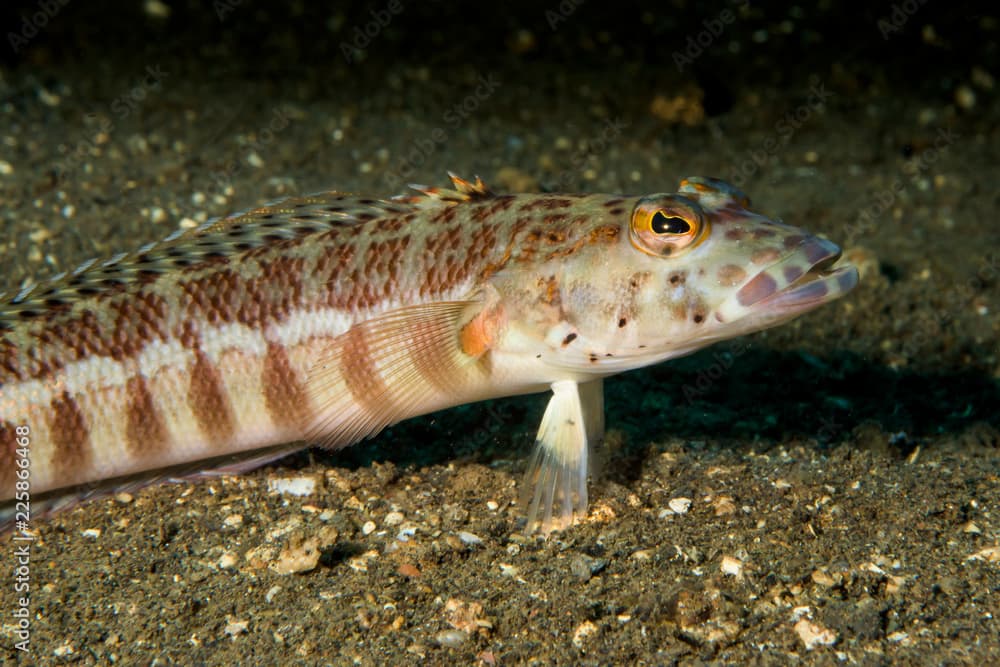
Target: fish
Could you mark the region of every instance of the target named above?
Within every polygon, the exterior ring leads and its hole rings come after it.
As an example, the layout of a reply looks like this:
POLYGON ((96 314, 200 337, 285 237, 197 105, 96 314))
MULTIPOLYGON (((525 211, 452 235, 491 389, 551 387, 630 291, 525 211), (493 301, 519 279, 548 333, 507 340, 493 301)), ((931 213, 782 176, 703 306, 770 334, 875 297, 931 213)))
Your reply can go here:
POLYGON ((242 472, 307 446, 342 449, 405 419, 484 399, 551 391, 522 484, 524 532, 548 534, 586 517, 592 457, 605 429, 603 379, 688 354, 717 342, 778 325, 851 292, 859 276, 835 243, 754 211, 744 192, 715 178, 688 177, 674 191, 647 195, 556 193, 496 194, 482 182, 450 174, 451 187, 412 186, 408 194, 383 199, 333 191, 292 198, 215 220, 104 261, 91 260, 76 269, 0 298, 0 497, 8 530, 18 514, 67 506, 98 493, 198 469, 242 472))

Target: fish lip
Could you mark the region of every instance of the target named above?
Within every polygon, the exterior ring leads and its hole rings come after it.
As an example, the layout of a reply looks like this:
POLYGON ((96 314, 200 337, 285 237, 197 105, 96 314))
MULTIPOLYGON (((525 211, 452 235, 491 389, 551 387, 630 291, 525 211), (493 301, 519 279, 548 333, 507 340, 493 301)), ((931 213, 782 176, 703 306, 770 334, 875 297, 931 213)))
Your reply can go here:
POLYGON ((837 245, 820 237, 806 236, 801 242, 777 261, 760 270, 722 304, 716 312, 716 318, 721 322, 737 320, 779 322, 833 300, 853 289, 858 279, 856 267, 842 259, 842 249, 837 245))
POLYGON ((853 289, 858 281, 857 267, 843 259, 843 250, 832 242, 818 238, 811 238, 804 242, 793 252, 765 271, 772 272, 779 266, 787 279, 790 271, 798 271, 805 267, 801 274, 788 281, 786 285, 752 304, 752 308, 763 308, 784 313, 806 311, 838 298, 853 289))

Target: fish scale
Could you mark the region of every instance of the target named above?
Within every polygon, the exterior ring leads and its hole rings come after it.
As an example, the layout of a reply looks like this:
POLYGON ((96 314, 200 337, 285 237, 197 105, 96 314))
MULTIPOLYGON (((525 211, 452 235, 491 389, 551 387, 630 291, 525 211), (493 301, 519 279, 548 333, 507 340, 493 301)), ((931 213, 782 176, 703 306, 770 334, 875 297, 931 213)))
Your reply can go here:
POLYGON ((382 199, 331 192, 291 199, 221 219, 103 262, 94 262, 13 295, 0 305, 0 498, 15 498, 17 428, 30 428, 31 493, 64 500, 109 480, 161 477, 165 469, 244 459, 241 470, 310 443, 344 447, 405 418, 488 398, 552 390, 525 486, 528 531, 563 528, 586 513, 589 450, 604 434, 602 378, 690 352, 713 342, 777 324, 848 292, 858 280, 855 268, 841 262, 836 245, 753 212, 744 194, 714 179, 689 178, 673 193, 639 196, 607 194, 494 194, 477 178, 473 183, 452 175, 453 189, 413 186, 418 194, 382 199))

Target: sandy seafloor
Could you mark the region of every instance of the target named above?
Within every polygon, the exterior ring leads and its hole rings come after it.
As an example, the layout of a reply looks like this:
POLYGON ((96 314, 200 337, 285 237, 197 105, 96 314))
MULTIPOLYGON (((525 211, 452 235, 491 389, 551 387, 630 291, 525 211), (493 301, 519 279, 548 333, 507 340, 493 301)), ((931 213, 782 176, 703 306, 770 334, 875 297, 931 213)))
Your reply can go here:
POLYGON ((852 295, 788 325, 607 382, 608 442, 588 521, 542 542, 517 535, 517 488, 546 399, 536 396, 463 407, 393 427, 373 442, 342 453, 311 452, 238 478, 161 486, 87 505, 37 524, 30 569, 30 654, 15 651, 14 543, 0 549, 0 662, 97 665, 376 664, 556 665, 781 664, 996 664, 1000 659, 1000 358, 1000 254, 997 195, 1000 112, 995 84, 1000 24, 971 5, 876 3, 863 10, 677 2, 668 4, 522 3, 502 9, 467 5, 222 2, 18 3, 3 10, 0 75, 0 283, 7 289, 160 238, 181 226, 293 194, 332 188, 391 196, 407 182, 445 183, 445 170, 480 175, 499 192, 542 190, 664 192, 690 174, 737 180, 762 211, 841 242, 863 266, 863 282, 852 295), (268 482, 285 477, 312 479, 316 490, 305 498, 270 492, 268 482), (348 63, 340 45, 379 19, 359 46, 348 63), (305 558, 305 572, 280 575, 296 554, 305 558))

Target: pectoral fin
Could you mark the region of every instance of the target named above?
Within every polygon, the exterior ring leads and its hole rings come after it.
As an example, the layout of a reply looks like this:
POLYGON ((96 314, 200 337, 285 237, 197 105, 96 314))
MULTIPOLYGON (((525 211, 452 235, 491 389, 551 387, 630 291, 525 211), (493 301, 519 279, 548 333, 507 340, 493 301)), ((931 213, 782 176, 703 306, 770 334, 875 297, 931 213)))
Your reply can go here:
POLYGON ((485 308, 481 300, 428 303, 402 308, 357 324, 334 340, 309 373, 308 382, 311 403, 316 409, 317 416, 307 433, 307 439, 332 448, 346 447, 398 421, 470 400, 467 396, 486 371, 478 362, 492 345, 494 330, 501 322, 496 310, 485 308))
POLYGON ((588 501, 587 482, 591 447, 597 444, 603 434, 604 421, 603 408, 603 382, 599 379, 581 384, 567 380, 552 383, 553 395, 545 411, 537 436, 536 447, 526 473, 522 495, 527 514, 526 533, 538 531, 545 533, 564 528, 586 515, 588 501))

